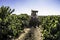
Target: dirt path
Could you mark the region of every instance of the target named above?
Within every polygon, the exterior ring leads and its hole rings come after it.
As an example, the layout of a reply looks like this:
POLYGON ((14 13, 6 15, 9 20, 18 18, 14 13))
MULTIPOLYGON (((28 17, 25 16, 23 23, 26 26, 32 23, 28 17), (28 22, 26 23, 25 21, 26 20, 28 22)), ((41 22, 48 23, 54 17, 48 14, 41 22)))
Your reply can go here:
POLYGON ((37 29, 34 29, 34 40, 43 40, 42 35, 41 31, 42 32, 43 31, 39 28, 35 28, 37 29))
POLYGON ((28 36, 26 36, 25 40, 43 40, 42 35, 41 31, 42 32, 41 26, 40 28, 31 28, 30 32, 29 32, 28 36))
POLYGON ((20 35, 17 39, 13 39, 16 40, 24 40, 27 35, 31 29, 29 28, 25 28, 24 30, 25 32, 20 35))
POLYGON ((40 28, 26 28, 25 31, 25 33, 21 34, 19 38, 14 40, 43 40, 42 36, 41 38, 42 34, 41 31, 42 33, 42 29, 40 28))

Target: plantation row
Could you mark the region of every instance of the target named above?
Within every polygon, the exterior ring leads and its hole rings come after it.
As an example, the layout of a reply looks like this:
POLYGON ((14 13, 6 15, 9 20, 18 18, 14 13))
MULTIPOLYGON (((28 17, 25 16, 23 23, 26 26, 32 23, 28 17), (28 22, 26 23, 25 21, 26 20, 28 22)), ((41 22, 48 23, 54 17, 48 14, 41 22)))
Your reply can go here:
POLYGON ((41 23, 43 28, 43 34, 44 40, 60 40, 60 16, 44 16, 43 18, 42 16, 42 19, 41 23))
POLYGON ((14 9, 10 9, 10 7, 5 6, 7 7, 3 6, 1 7, 0 8, 0 40, 5 40, 6 39, 7 40, 7 38, 10 39, 14 37, 15 38, 16 36, 17 38, 19 34, 20 36, 21 31, 22 33, 24 28, 26 26, 28 26, 29 16, 26 14, 19 14, 21 15, 12 14, 14 11, 14 9))
MULTIPOLYGON (((19 14, 21 15, 12 14, 14 11, 14 9, 10 9, 10 7, 6 6, 7 7, 3 6, 1 7, 0 8, 0 40, 10 39, 13 38, 17 37, 23 32, 24 28, 29 26, 29 24, 30 16, 26 14, 19 14)), ((60 16, 39 16, 40 24, 41 25, 42 25, 43 30, 42 35, 43 33, 44 40, 60 40, 60 16)))

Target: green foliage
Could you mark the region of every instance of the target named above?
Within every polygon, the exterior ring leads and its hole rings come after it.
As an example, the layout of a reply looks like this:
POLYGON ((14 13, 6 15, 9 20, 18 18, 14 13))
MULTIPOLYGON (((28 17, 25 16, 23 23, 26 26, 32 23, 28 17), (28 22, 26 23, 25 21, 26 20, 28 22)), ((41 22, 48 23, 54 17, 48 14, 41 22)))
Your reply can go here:
POLYGON ((60 18, 59 16, 45 16, 41 19, 44 21, 42 21, 43 33, 44 40, 59 40, 60 36, 59 38, 60 33, 59 35, 60 31, 59 28, 60 30, 60 24, 59 20, 60 22, 59 18, 60 18))
POLYGON ((12 10, 11 11, 10 7, 6 6, 7 7, 3 6, 1 7, 0 8, 0 18, 3 18, 1 19, 8 17, 13 11, 14 13, 14 9, 12 10))
POLYGON ((17 14, 12 14, 13 11, 14 13, 14 9, 12 10, 13 9, 9 9, 11 8, 7 6, 3 6, 1 7, 0 8, 0 39, 3 40, 8 39, 6 38, 16 37, 19 35, 20 35, 20 34, 23 30, 25 25, 28 25, 28 21, 29 17, 27 14, 15 15, 17 14), (10 36, 11 36, 12 37, 10 37, 10 36))
POLYGON ((28 26, 29 24, 29 16, 26 14, 20 14, 22 15, 18 15, 18 19, 22 20, 22 25, 24 26, 28 26))
POLYGON ((0 39, 3 40, 4 36, 7 37, 8 33, 8 29, 9 31, 8 27, 10 24, 8 20, 8 16, 13 12, 14 12, 14 8, 12 11, 10 8, 11 7, 7 7, 4 6, 0 7, 0 37, 1 35, 0 39))

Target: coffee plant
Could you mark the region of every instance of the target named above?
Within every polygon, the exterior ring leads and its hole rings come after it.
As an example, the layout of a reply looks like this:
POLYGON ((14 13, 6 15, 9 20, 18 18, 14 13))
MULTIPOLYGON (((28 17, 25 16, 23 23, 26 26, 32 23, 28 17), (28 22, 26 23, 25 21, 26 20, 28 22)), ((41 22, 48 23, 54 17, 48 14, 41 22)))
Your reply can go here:
POLYGON ((43 33, 44 40, 60 40, 60 16, 45 16, 41 19, 44 21, 42 21, 43 33))
POLYGON ((18 36, 18 34, 19 36, 21 32, 23 32, 25 25, 28 26, 28 22, 29 16, 27 14, 15 15, 17 14, 12 14, 14 11, 14 9, 9 8, 11 7, 6 6, 2 6, 1 8, 0 6, 0 40, 10 40, 7 38, 13 38, 14 36, 14 38, 18 36))

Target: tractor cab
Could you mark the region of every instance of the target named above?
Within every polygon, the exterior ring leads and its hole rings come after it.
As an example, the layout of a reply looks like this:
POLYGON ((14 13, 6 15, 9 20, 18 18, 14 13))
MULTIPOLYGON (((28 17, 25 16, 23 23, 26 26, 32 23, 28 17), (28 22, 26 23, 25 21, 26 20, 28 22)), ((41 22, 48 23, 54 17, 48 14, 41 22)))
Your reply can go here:
POLYGON ((37 16, 37 14, 35 14, 39 12, 36 10, 31 10, 31 18, 36 18, 37 16))

